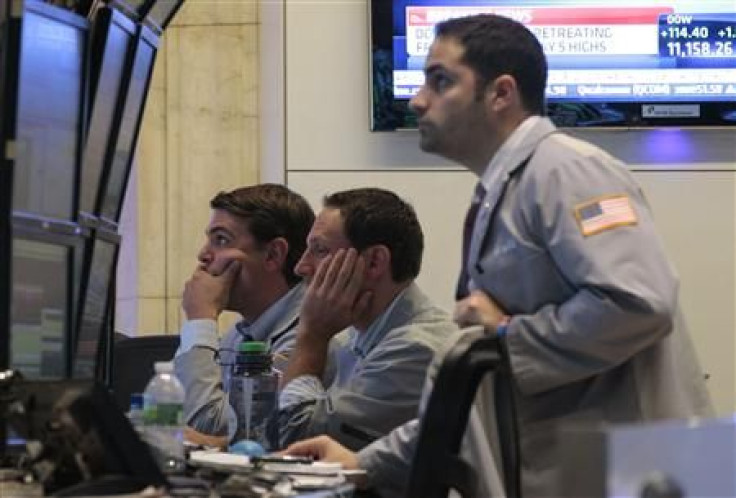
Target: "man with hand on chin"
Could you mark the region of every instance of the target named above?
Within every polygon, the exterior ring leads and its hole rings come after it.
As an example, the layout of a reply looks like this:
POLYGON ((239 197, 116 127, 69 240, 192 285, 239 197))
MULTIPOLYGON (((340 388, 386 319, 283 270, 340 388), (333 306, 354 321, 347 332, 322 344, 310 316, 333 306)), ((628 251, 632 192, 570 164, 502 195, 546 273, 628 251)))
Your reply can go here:
POLYGON ((351 449, 360 449, 416 415, 426 370, 435 353, 458 330, 448 314, 433 305, 413 281, 420 271, 424 236, 413 208, 391 192, 373 187, 340 192, 327 196, 307 240, 307 248, 295 270, 309 282, 300 316, 295 350, 284 376, 278 416, 272 422, 278 425, 282 446, 313 435, 327 434, 351 449))
POLYGON ((294 343, 299 311, 304 292, 300 277, 292 270, 304 251, 306 237, 314 219, 314 213, 304 198, 281 185, 262 184, 219 193, 211 200, 212 216, 206 231, 206 242, 198 256, 199 264, 184 289, 182 303, 186 319, 181 331, 181 343, 174 360, 176 374, 185 388, 184 421, 201 433, 220 436, 227 434, 230 409, 227 398, 230 372, 240 342, 253 340, 266 342, 278 368, 284 367, 294 343), (224 310, 238 312, 243 318, 219 341, 216 320, 224 310))

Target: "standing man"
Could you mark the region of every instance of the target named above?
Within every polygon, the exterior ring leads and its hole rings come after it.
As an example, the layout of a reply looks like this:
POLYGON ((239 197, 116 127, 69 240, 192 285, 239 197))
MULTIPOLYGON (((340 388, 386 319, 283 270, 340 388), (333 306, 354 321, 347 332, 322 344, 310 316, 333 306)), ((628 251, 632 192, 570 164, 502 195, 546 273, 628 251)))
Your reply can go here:
MULTIPOLYGON (((624 165, 601 149, 561 133, 543 116, 547 68, 542 48, 532 33, 516 21, 493 15, 480 15, 440 22, 425 66, 426 82, 410 103, 417 113, 421 148, 460 163, 479 177, 468 227, 469 241, 465 253, 455 317, 460 325, 483 324, 488 332, 501 338, 508 352, 513 375, 521 437, 522 482, 525 497, 555 495, 558 443, 556 429, 563 423, 619 423, 708 415, 712 412, 701 371, 678 310, 678 282, 657 235, 647 201, 624 165)), ((384 489, 400 489, 400 475, 383 462, 404 462, 417 432, 408 424, 355 455, 322 440, 289 449, 292 453, 314 453, 366 468, 373 483, 384 489)), ((486 478, 493 463, 475 453, 469 458, 482 478, 486 478)), ((481 440, 471 414, 468 442, 481 440)))
POLYGON ((416 415, 427 368, 436 351, 458 331, 448 314, 433 305, 414 282, 420 270, 423 250, 423 234, 413 208, 392 192, 373 187, 340 192, 327 196, 307 239, 307 248, 295 269, 309 283, 300 317, 295 349, 284 377, 277 423, 282 445, 314 435, 327 434, 351 449, 360 449, 416 415))
POLYGON ((305 199, 282 185, 262 184, 219 193, 211 201, 212 215, 206 231, 206 241, 198 256, 199 264, 184 288, 182 304, 187 319, 181 330, 181 343, 174 359, 176 374, 185 387, 184 419, 187 424, 204 434, 223 435, 227 433, 230 409, 227 396, 230 367, 234 362, 239 344, 247 339, 266 342, 278 368, 283 368, 294 344, 296 327, 304 288, 293 269, 305 249, 307 235, 314 220, 314 213, 305 199), (238 312, 243 318, 219 341, 217 333, 217 318, 223 310, 238 312))

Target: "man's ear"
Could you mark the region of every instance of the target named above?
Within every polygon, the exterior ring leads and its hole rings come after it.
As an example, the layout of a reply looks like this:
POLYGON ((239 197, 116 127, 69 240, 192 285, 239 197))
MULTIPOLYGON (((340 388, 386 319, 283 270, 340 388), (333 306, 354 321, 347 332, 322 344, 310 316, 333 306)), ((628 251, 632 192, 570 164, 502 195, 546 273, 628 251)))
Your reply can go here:
POLYGON ((517 82, 512 76, 507 74, 503 74, 489 83, 486 89, 487 95, 491 109, 497 112, 505 109, 515 104, 519 99, 517 82))
POLYGON ((387 272, 390 274, 391 270, 391 254, 389 249, 385 245, 379 244, 370 247, 362 251, 362 255, 365 260, 365 273, 366 277, 375 279, 387 272))
POLYGON ((289 246, 287 241, 282 237, 277 237, 267 243, 264 262, 268 269, 274 271, 281 271, 282 268, 286 260, 289 246))

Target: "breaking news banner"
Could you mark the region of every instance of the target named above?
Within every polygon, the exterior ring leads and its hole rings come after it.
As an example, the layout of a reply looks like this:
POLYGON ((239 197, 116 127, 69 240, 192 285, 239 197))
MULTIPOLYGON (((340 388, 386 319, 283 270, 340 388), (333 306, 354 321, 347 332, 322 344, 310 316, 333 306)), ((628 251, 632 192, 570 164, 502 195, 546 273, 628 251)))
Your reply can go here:
POLYGON ((525 24, 539 39, 547 55, 642 55, 659 53, 659 30, 660 16, 674 14, 672 7, 640 7, 612 8, 606 7, 572 8, 556 7, 502 8, 485 6, 459 7, 427 6, 409 6, 407 10, 407 26, 406 33, 408 54, 414 56, 426 56, 434 36, 434 25, 446 19, 484 13, 491 13, 512 18, 525 24))

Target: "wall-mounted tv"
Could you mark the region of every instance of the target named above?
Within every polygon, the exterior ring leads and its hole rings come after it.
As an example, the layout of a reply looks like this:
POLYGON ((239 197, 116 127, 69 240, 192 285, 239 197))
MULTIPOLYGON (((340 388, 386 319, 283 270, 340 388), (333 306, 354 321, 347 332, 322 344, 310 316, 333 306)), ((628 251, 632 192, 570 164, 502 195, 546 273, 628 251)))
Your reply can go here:
POLYGON ((607 0, 371 0, 373 131, 415 127, 415 117, 406 104, 423 83, 423 65, 434 35, 434 25, 445 19, 481 13, 494 13, 516 19, 530 28, 540 40, 548 59, 549 69, 547 98, 550 117, 560 126, 736 126, 736 11, 733 0, 626 0, 613 3, 607 0))

